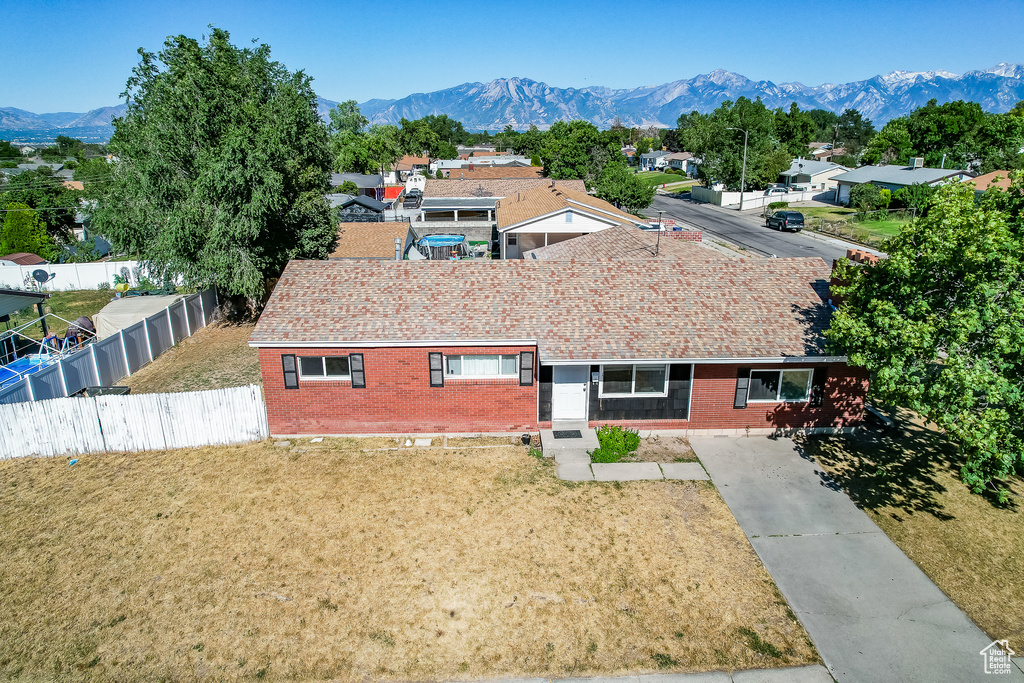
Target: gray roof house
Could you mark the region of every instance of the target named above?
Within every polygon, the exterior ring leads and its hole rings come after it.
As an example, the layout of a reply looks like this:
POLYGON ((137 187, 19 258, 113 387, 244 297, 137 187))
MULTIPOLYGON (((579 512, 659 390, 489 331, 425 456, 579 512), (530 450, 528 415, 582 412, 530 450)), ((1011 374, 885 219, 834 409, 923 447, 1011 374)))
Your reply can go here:
POLYGON ((849 168, 830 162, 797 158, 792 161, 790 168, 779 174, 779 183, 788 186, 805 186, 813 190, 826 190, 835 188, 837 183, 833 180, 836 176, 850 172, 849 168))
POLYGON ((384 180, 382 176, 377 174, 341 173, 331 173, 330 183, 332 187, 339 187, 349 181, 353 182, 359 190, 360 195, 372 197, 378 200, 384 200, 384 180))
POLYGON ((669 152, 662 150, 656 150, 640 155, 639 160, 640 166, 646 168, 663 168, 668 165, 668 160, 669 152))
POLYGON ((894 191, 915 184, 922 184, 934 186, 948 180, 962 181, 973 177, 973 174, 966 170, 924 168, 922 159, 914 159, 911 166, 891 165, 864 166, 831 178, 838 186, 838 203, 848 203, 850 190, 853 186, 868 183, 894 191))

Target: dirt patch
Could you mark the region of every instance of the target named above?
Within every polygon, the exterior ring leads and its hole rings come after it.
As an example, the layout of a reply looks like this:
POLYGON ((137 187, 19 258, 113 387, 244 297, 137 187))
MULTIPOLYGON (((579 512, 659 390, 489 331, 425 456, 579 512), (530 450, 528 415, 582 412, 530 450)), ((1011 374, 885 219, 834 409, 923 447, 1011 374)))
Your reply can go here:
POLYGON ((869 431, 843 436, 808 436, 797 441, 829 473, 871 518, 968 616, 993 639, 1009 639, 1011 649, 1024 652, 1024 533, 1024 482, 1019 477, 1008 483, 1012 493, 1010 505, 998 505, 994 498, 973 494, 957 477, 963 458, 935 427, 906 412, 895 415, 897 426, 889 431, 869 431))
POLYGON ((247 342, 255 324, 237 324, 219 323, 201 329, 169 350, 128 378, 123 379, 119 384, 131 387, 133 393, 159 393, 204 390, 255 384, 262 385, 257 349, 248 347, 247 342))
POLYGON ((655 435, 642 439, 638 450, 630 456, 623 459, 622 462, 654 462, 661 463, 684 462, 696 462, 698 458, 690 447, 688 440, 682 437, 673 437, 655 435))
POLYGON ((526 448, 376 450, 394 439, 324 439, 126 455, 84 456, 71 468, 64 459, 34 459, 0 463, 0 605, 0 673, 35 678, 68 676, 78 680, 145 679, 209 679, 467 680, 496 677, 589 675, 792 666, 818 661, 812 647, 713 486, 694 482, 573 483, 556 480, 551 463, 530 456, 526 448))

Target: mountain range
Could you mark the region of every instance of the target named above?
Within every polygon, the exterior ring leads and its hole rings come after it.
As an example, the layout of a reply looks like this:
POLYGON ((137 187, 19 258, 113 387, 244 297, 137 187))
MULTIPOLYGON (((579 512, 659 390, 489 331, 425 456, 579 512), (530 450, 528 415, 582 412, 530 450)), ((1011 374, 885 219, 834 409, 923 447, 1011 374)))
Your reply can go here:
MULTIPOLYGON (((850 83, 809 86, 794 82, 777 84, 767 80, 753 81, 739 74, 719 69, 693 78, 660 85, 623 89, 600 87, 560 88, 525 78, 501 78, 485 83, 469 83, 428 93, 418 93, 396 100, 373 99, 360 104, 361 112, 373 123, 397 123, 403 118, 414 120, 430 114, 445 114, 462 122, 467 130, 499 131, 507 125, 522 131, 533 124, 544 130, 557 120, 586 119, 605 129, 618 118, 625 126, 650 125, 673 127, 679 115, 690 111, 711 112, 725 100, 760 97, 769 108, 786 107, 793 101, 803 110, 822 108, 838 113, 853 107, 880 127, 889 120, 907 114, 932 99, 944 102, 962 99, 979 103, 985 111, 1005 112, 1024 99, 1024 65, 1005 63, 960 75, 944 71, 909 72, 897 71, 850 83)), ((13 108, 0 108, 0 131, 23 131, 91 127, 109 127, 111 118, 124 114, 124 103, 83 113, 63 112, 39 114, 13 108)), ((326 120, 328 110, 338 102, 318 97, 318 111, 326 120)))

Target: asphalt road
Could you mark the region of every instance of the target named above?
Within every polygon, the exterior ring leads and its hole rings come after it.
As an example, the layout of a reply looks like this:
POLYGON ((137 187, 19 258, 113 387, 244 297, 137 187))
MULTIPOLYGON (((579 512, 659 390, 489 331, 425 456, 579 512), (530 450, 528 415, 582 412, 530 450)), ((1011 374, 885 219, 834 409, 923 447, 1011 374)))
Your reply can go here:
POLYGON ((780 258, 818 256, 830 265, 834 259, 846 256, 846 249, 852 245, 829 238, 813 237, 805 233, 782 232, 765 227, 764 220, 759 214, 755 215, 724 209, 711 204, 705 204, 663 195, 656 195, 653 204, 644 212, 649 216, 656 216, 656 211, 664 211, 664 219, 671 218, 703 230, 707 235, 705 239, 719 238, 761 256, 773 255, 780 258))

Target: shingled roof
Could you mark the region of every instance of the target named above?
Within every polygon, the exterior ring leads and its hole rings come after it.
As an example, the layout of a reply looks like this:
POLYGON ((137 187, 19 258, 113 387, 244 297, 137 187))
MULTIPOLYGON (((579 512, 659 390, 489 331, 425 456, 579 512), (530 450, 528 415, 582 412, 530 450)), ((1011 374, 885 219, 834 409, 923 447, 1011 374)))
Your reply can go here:
POLYGON ((395 251, 394 242, 396 238, 400 239, 404 250, 405 241, 409 231, 409 223, 405 222, 339 222, 338 243, 329 258, 375 258, 394 259, 395 251))
POLYGON ((617 208, 608 202, 572 188, 547 185, 507 197, 500 202, 497 208, 496 217, 499 231, 511 226, 564 209, 571 209, 592 215, 601 216, 616 222, 641 223, 640 219, 617 208))
POLYGON ((532 189, 549 185, 554 182, 557 187, 573 189, 582 192, 586 192, 584 180, 559 180, 555 181, 545 178, 486 179, 482 178, 461 180, 457 179, 431 179, 427 178, 423 197, 467 197, 488 196, 500 198, 511 196, 519 192, 525 192, 532 189))
POLYGON ((621 225, 566 240, 523 253, 523 259, 591 261, 609 259, 645 259, 714 261, 728 259, 725 255, 698 244, 680 239, 667 232, 659 241, 659 231, 645 231, 631 225, 621 225))
POLYGON ((614 261, 575 263, 570 269, 561 261, 291 261, 286 268, 251 337, 252 346, 371 346, 387 343, 427 344, 537 342, 540 360, 711 359, 769 359, 825 355, 822 332, 828 324, 827 285, 831 270, 818 258, 787 259, 735 259, 714 262, 614 261))

